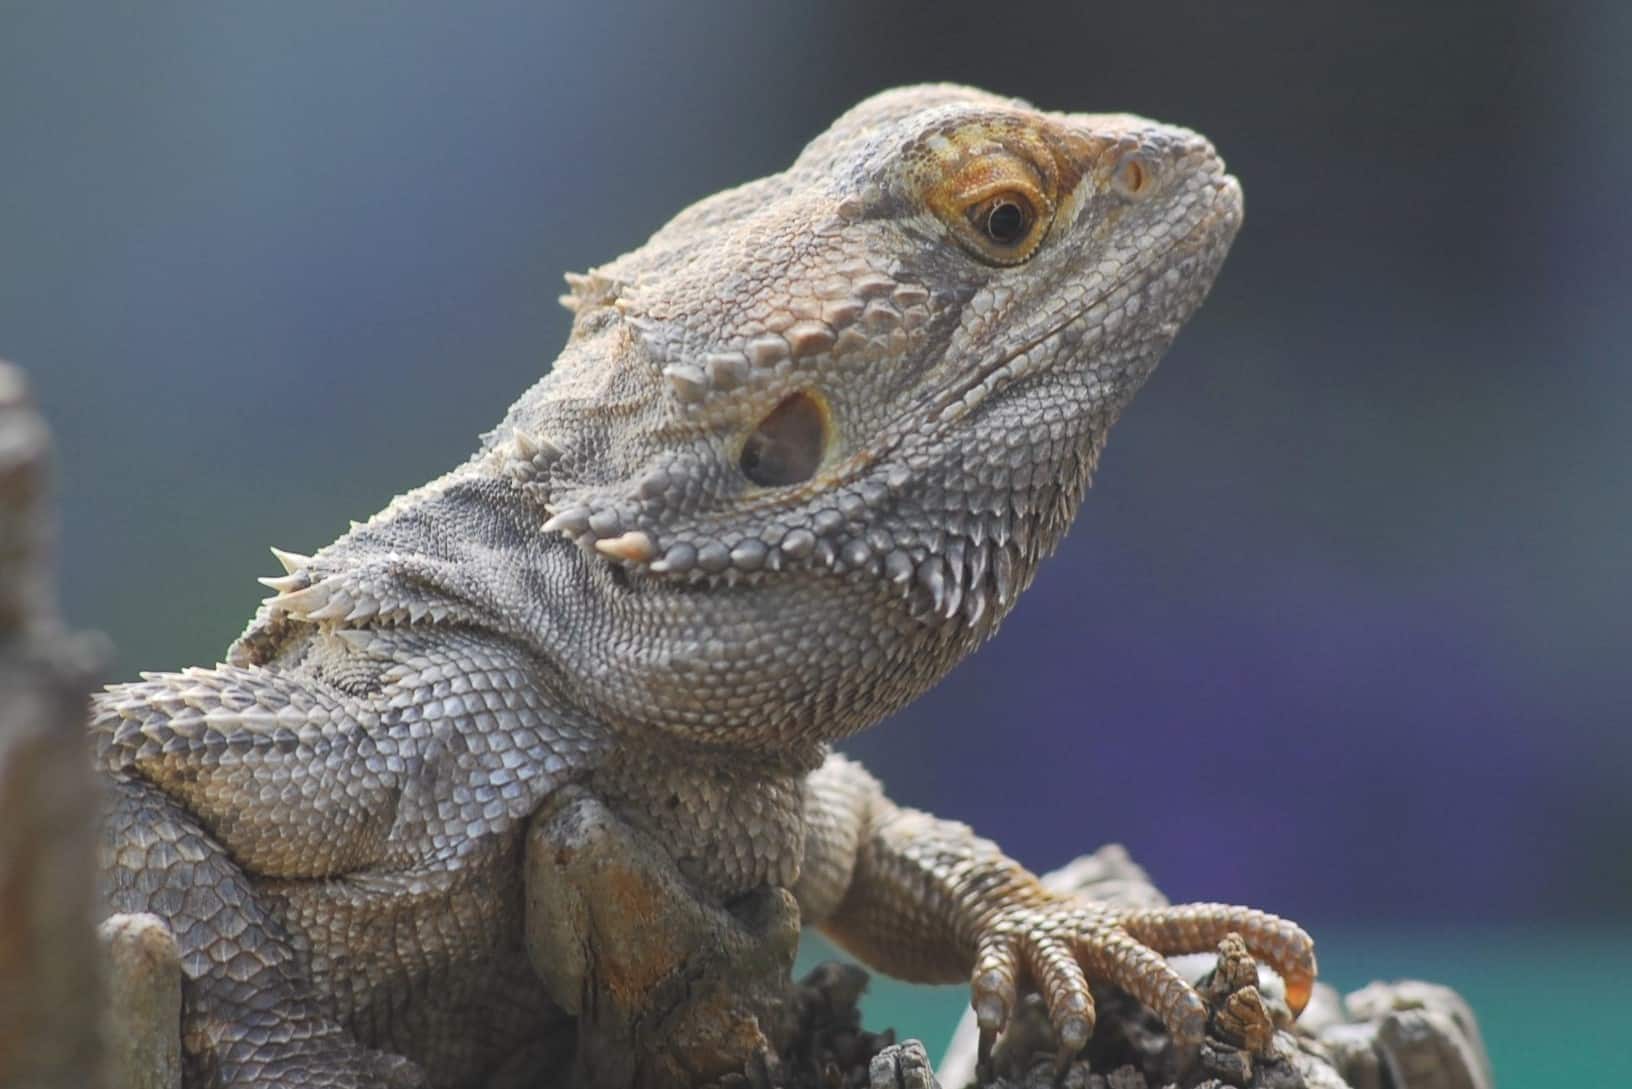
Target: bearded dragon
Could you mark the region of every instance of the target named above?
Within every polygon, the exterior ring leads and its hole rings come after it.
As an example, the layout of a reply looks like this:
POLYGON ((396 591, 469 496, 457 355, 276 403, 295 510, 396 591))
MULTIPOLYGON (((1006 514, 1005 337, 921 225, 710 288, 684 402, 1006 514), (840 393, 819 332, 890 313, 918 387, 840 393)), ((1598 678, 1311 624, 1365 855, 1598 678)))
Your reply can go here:
POLYGON ((873 776, 830 748, 922 694, 994 632, 1071 524, 1112 425, 1211 286, 1242 219, 1242 189, 1201 135, 1130 115, 1055 113, 965 87, 919 86, 877 94, 842 116, 783 172, 710 196, 682 212, 638 249, 569 282, 574 325, 562 354, 466 461, 309 556, 282 552, 271 595, 221 663, 113 686, 95 700, 92 730, 112 801, 103 832, 104 892, 111 911, 156 914, 174 934, 185 979, 182 1024, 187 1086, 469 1086, 542 1077, 573 1051, 550 1044, 595 1015, 596 993, 638 1007, 659 981, 620 963, 621 949, 678 943, 684 901, 729 912, 758 890, 877 969, 909 981, 965 981, 987 1040, 1007 1025, 1024 985, 1041 992, 1063 1053, 1082 1048, 1095 1025, 1090 982, 1115 984, 1148 1005, 1179 1039, 1199 1040, 1207 1011, 1163 955, 1211 950, 1230 932, 1284 977, 1293 1011, 1308 998, 1316 972, 1311 939, 1292 923, 1245 907, 1205 904, 1128 911, 1054 892, 966 826, 893 805, 873 776), (585 849, 612 869, 574 871, 585 849))

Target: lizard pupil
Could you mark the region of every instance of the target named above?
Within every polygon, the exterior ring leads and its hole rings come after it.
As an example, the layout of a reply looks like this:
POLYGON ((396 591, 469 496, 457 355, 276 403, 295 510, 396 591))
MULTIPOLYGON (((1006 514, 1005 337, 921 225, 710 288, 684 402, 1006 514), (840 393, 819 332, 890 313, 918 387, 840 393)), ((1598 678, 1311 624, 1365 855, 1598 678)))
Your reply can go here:
POLYGON ((1027 215, 1020 205, 1011 200, 1001 200, 993 205, 987 216, 985 227, 986 233, 993 241, 1003 245, 1011 245, 1019 241, 1024 237, 1027 227, 1027 215))
POLYGON ((741 469, 749 480, 760 486, 785 486, 804 482, 814 475, 825 453, 827 439, 824 409, 812 394, 801 392, 786 397, 763 419, 744 445, 740 458, 741 469))

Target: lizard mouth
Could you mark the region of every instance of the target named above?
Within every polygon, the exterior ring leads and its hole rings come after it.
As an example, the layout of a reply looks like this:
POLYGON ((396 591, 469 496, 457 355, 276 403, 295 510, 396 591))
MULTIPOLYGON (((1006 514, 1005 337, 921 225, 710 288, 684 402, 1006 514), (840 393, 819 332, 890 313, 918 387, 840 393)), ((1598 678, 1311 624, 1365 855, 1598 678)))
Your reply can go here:
MULTIPOLYGON (((927 410, 930 420, 949 422, 963 417, 993 394, 1024 377, 1048 369, 1055 361, 1051 353, 1041 350, 1061 336, 1073 325, 1082 321, 1130 284, 1150 282, 1161 270, 1198 251, 1214 236, 1221 221, 1239 214, 1239 208, 1230 202, 1214 205, 1181 239, 1150 259, 1139 263, 1104 288, 1089 301, 1016 347, 979 366, 963 381, 956 384, 928 403, 927 410)), ((1225 189, 1234 180, 1226 175, 1219 178, 1218 189, 1225 189)))
POLYGON ((1013 366, 1018 361, 1027 360, 1032 352, 1048 344, 1090 313, 1115 291, 1132 279, 1131 275, 1118 281, 1089 303, 1009 352, 978 367, 967 380, 954 386, 929 406, 932 418, 945 422, 961 417, 998 390, 1024 375, 1042 368, 1033 366, 1013 366))

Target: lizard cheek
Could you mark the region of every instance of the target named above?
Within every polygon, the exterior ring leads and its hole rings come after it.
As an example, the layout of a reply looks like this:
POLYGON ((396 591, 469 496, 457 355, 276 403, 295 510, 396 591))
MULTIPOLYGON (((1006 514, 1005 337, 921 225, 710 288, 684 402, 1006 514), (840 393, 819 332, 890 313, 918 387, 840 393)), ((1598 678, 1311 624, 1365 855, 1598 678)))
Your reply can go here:
POLYGON ((808 392, 797 392, 783 399, 760 423, 744 444, 740 458, 740 466, 745 476, 755 484, 767 487, 794 485, 809 480, 821 464, 828 444, 828 412, 816 395, 808 392))

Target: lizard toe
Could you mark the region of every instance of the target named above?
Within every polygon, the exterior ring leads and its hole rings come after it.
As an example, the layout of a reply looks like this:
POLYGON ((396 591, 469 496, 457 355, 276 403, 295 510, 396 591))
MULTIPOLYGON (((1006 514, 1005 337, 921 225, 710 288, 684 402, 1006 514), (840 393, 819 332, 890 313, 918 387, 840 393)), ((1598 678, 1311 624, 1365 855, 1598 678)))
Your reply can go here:
POLYGON ((1062 1066, 1081 1051, 1091 1037, 1095 1019, 1095 1011, 1087 978, 1070 935, 1049 927, 1040 935, 1024 944, 1024 958, 1030 975, 1036 982, 1045 1004, 1058 1046, 1062 1066))
POLYGON ((1284 979, 1287 1003, 1294 1015, 1300 1014, 1309 1001, 1317 971, 1313 940, 1300 926, 1274 915, 1249 908, 1222 904, 1200 903, 1128 913, 1120 922, 1124 930, 1140 942, 1164 955, 1212 952, 1229 933, 1240 934, 1252 955, 1267 964, 1284 979))
POLYGON ((1074 942, 1076 954, 1094 977, 1125 990, 1154 1012, 1166 1026, 1181 1048, 1193 1048, 1202 1041, 1207 1019, 1206 1005, 1195 990, 1167 961, 1162 954, 1128 932, 1116 916, 1093 919, 1078 929, 1074 942))
POLYGON ((971 1005, 975 1013, 980 1035, 979 1058, 983 1065, 988 1060, 997 1035, 1006 1028, 1016 1003, 1020 969, 1020 950, 1014 935, 1008 927, 1000 927, 987 934, 980 942, 971 978, 971 1005))

